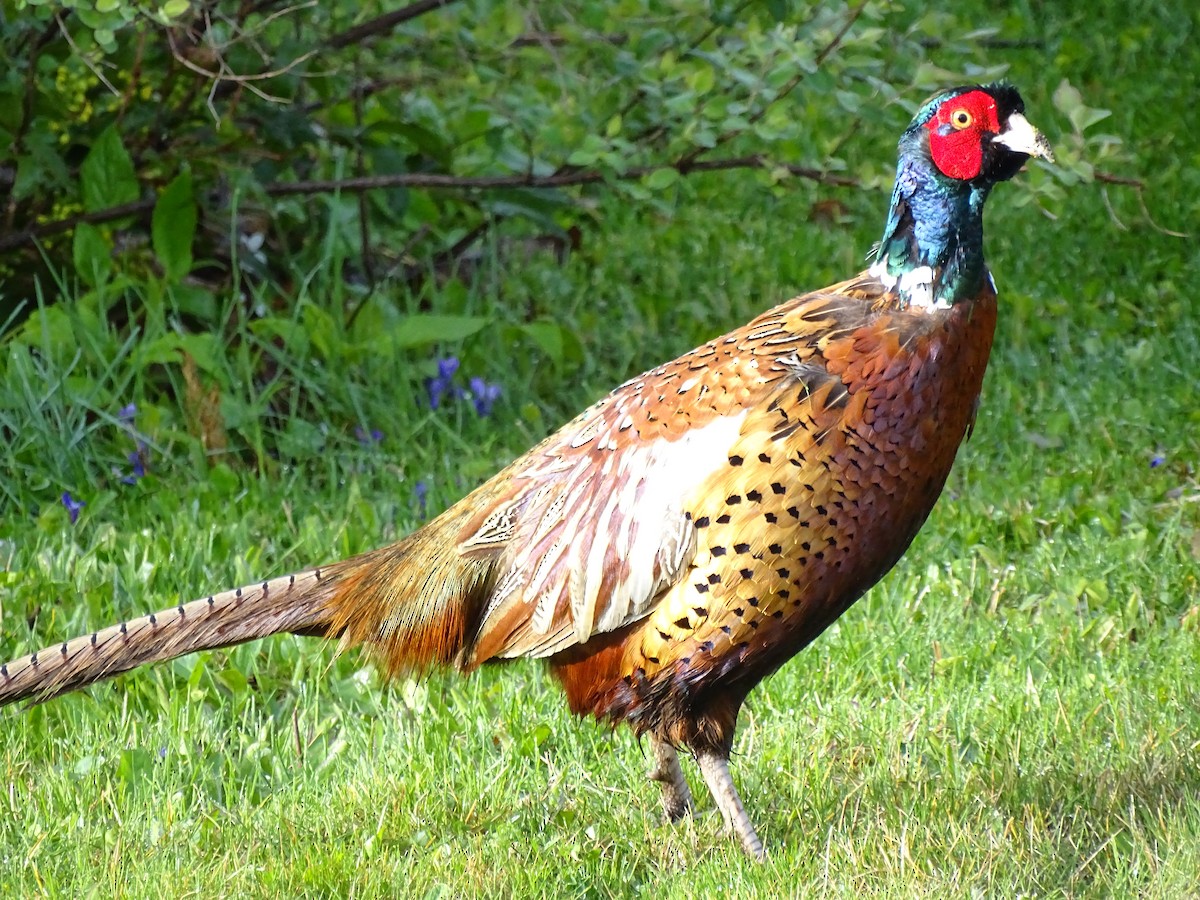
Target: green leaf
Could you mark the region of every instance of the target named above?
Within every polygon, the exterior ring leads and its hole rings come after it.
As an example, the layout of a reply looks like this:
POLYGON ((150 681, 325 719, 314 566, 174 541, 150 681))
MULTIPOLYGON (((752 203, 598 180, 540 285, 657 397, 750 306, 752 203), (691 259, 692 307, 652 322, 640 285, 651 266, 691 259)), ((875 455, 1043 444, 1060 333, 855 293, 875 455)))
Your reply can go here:
POLYGON ((136 359, 139 366, 145 368, 153 365, 176 364, 181 360, 180 351, 181 347, 178 333, 167 333, 150 340, 141 342, 137 349, 136 359))
MULTIPOLYGON (((219 496, 232 496, 241 490, 240 480, 236 472, 226 463, 218 462, 212 466, 209 472, 208 482, 219 496)), ((239 677, 244 683, 244 677, 230 669, 223 669, 216 679, 236 694, 239 683, 239 677)))
POLYGON ((326 441, 325 435, 318 426, 299 417, 288 418, 286 426, 279 435, 280 451, 285 458, 308 459, 323 451, 326 441))
POLYGON ((586 167, 594 165, 610 148, 609 142, 593 134, 587 134, 580 145, 568 156, 568 165, 586 167))
POLYGON ((33 311, 17 333, 17 340, 29 348, 46 346, 69 347, 77 343, 72 322, 61 305, 40 307, 33 311))
POLYGON ((305 303, 302 310, 302 323, 311 345, 320 356, 327 360, 332 359, 338 354, 335 352, 341 333, 331 313, 313 303, 305 303))
POLYGON ((1073 126, 1077 132, 1082 132, 1113 114, 1108 109, 1080 106, 1073 110, 1069 116, 1073 126))
POLYGON ((81 165, 81 189, 85 211, 94 212, 134 201, 139 197, 139 188, 131 159, 114 125, 102 132, 95 142, 81 165))
POLYGON ((457 341, 476 333, 483 329, 490 321, 488 317, 424 314, 415 314, 407 317, 387 336, 392 346, 401 348, 412 347, 447 341, 457 341))
POLYGON ((580 148, 573 151, 567 158, 567 164, 571 166, 584 167, 590 167, 596 162, 600 155, 598 151, 594 150, 580 148))
POLYGON ((72 248, 75 271, 82 280, 92 287, 97 287, 106 282, 112 270, 111 248, 100 227, 87 223, 79 223, 75 229, 72 248))
POLYGON ((149 751, 138 748, 130 748, 120 751, 116 773, 117 779, 128 784, 142 781, 153 765, 153 757, 149 751))
POLYGON ((555 362, 561 364, 564 356, 563 328, 555 322, 547 321, 537 321, 520 326, 521 330, 531 338, 545 354, 555 362))
POLYGON ((225 374, 226 368, 224 364, 227 348, 215 333, 180 334, 176 338, 180 349, 186 352, 192 357, 198 368, 206 374, 219 379, 225 374))
MULTIPOLYGON (((225 668, 214 676, 216 681, 236 696, 244 694, 249 690, 249 682, 246 676, 234 669, 225 668)), ((217 484, 217 479, 213 478, 213 483, 217 484)), ((217 474, 215 468, 213 474, 217 474)))
POLYGON ((764 4, 768 12, 777 23, 786 22, 797 14, 792 8, 792 4, 786 0, 767 0, 764 4))
POLYGON ((679 180, 680 176, 679 172, 675 169, 670 167, 665 167, 656 170, 647 175, 644 181, 645 186, 653 190, 662 190, 674 184, 679 180))
POLYGON ((688 74, 685 81, 689 88, 698 95, 702 95, 712 90, 715 85, 715 74, 713 70, 710 66, 702 66, 688 74))
POLYGON ((558 365, 566 361, 583 359, 582 347, 577 336, 569 329, 556 322, 549 320, 540 320, 519 325, 519 331, 525 334, 551 359, 558 365))
POLYGON ((192 249, 197 223, 197 213, 190 171, 184 170, 162 190, 155 205, 152 217, 152 242, 155 253, 167 279, 173 282, 181 281, 191 270, 193 260, 192 249))
POLYGON ((1111 115, 1111 111, 1106 109, 1090 107, 1084 103, 1081 92, 1071 84, 1067 79, 1063 79, 1054 92, 1053 101, 1056 107, 1062 112, 1067 115, 1075 131, 1081 133, 1088 128, 1111 115))
POLYGON ((211 288, 196 284, 186 284, 180 283, 172 286, 169 292, 173 307, 177 312, 212 326, 217 323, 220 305, 211 288))
POLYGON ((562 234, 562 229, 555 218, 555 214, 572 203, 570 196, 561 192, 515 188, 494 191, 480 201, 480 207, 495 215, 506 217, 519 216, 534 222, 548 232, 562 234))
POLYGON ((276 316, 270 316, 249 322, 249 330, 259 337, 267 339, 275 338, 282 342, 291 357, 306 355, 310 346, 309 336, 303 324, 293 319, 276 316))

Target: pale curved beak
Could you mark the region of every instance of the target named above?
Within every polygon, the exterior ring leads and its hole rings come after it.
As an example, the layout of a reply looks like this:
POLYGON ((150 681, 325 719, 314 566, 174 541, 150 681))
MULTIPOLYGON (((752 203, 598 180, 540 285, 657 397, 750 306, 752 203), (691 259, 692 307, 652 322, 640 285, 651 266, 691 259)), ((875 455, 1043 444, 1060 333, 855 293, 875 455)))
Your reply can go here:
POLYGON ((1044 158, 1051 163, 1055 160, 1049 143, 1045 136, 1030 124, 1021 113, 1013 113, 1008 118, 1006 128, 993 141, 1017 152, 1024 153, 1032 157, 1044 158))

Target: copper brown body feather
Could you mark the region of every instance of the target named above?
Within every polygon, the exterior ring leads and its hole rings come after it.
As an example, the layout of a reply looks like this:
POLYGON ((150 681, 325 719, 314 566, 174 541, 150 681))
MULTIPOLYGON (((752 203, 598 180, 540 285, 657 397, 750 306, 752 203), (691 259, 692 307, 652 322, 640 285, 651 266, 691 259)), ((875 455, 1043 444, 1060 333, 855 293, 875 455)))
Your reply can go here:
POLYGON ((393 547, 369 554, 329 600, 325 616, 346 643, 368 645, 391 674, 449 662, 469 670, 494 657, 549 656, 576 711, 622 720, 691 747, 707 741, 727 751, 737 705, 754 684, 810 641, 892 566, 912 540, 937 498, 972 417, 990 348, 996 313, 991 287, 973 301, 934 311, 896 309, 876 279, 863 276, 776 307, 741 328, 626 383, 418 532, 393 547), (709 705, 724 725, 707 722, 709 705))

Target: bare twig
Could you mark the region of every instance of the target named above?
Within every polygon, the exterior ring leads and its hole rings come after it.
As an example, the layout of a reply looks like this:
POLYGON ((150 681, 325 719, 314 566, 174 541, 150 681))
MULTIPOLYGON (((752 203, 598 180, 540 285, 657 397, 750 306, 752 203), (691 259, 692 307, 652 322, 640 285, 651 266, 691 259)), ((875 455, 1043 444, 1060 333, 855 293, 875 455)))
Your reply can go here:
MULTIPOLYGON (((1188 233, 1168 229, 1160 225, 1155 221, 1148 208, 1145 199, 1145 183, 1139 179, 1097 170, 1093 174, 1094 180, 1100 184, 1109 185, 1116 185, 1132 187, 1136 193, 1141 210, 1146 220, 1155 231, 1173 237, 1184 238, 1189 237, 1188 233)), ((1110 215, 1119 223, 1109 203, 1107 191, 1103 194, 1106 205, 1109 209, 1110 215)))
MULTIPOLYGON (((982 37, 976 40, 978 46, 989 49, 1043 49, 1046 45, 1046 40, 1039 38, 1016 38, 982 37)), ((917 43, 925 49, 938 49, 950 42, 936 37, 924 36, 917 39, 917 43)))
MULTIPOLYGON (((553 32, 526 32, 513 39, 509 46, 513 48, 518 48, 530 46, 565 46, 571 43, 570 39, 561 34, 553 32)), ((597 33, 589 36, 594 43, 622 46, 628 43, 629 35, 624 33, 604 34, 597 33)))
POLYGON ((350 45, 359 43, 367 39, 390 31, 398 25, 431 11, 451 4, 456 0, 420 0, 400 9, 377 17, 331 37, 326 43, 329 48, 340 49, 350 45))
POLYGON ((1146 219, 1150 226, 1160 233, 1170 236, 1180 238, 1184 238, 1189 237, 1188 233, 1172 230, 1159 225, 1152 216, 1146 204, 1143 190, 1137 187, 1136 191, 1140 207, 1146 219))
POLYGON ((239 35, 236 41, 242 41, 255 36, 264 31, 276 20, 304 10, 313 8, 317 6, 316 0, 308 0, 301 3, 276 10, 267 15, 260 21, 255 23, 252 29, 245 28, 243 22, 239 22, 239 35))
POLYGON ((488 189, 521 187, 543 189, 599 183, 609 180, 626 181, 639 179, 659 170, 673 168, 685 175, 694 172, 752 168, 781 168, 795 176, 841 187, 859 187, 857 179, 807 167, 772 161, 760 154, 697 162, 685 165, 683 161, 663 164, 630 167, 622 172, 609 172, 592 169, 581 169, 540 176, 528 173, 497 176, 458 176, 439 173, 404 173, 337 180, 317 180, 265 185, 264 192, 272 196, 323 193, 338 191, 353 192, 396 187, 413 187, 435 189, 488 189))
POLYGON ((28 243, 33 243, 41 239, 72 230, 79 224, 97 224, 152 211, 155 202, 155 198, 146 198, 118 206, 57 220, 23 231, 6 234, 0 238, 0 253, 10 250, 28 243))
MULTIPOLYGON (((760 154, 694 162, 684 170, 678 162, 631 167, 621 172, 609 172, 592 169, 569 171, 540 177, 531 173, 495 176, 459 176, 437 173, 401 173, 340 179, 282 182, 265 185, 262 191, 269 196, 308 195, 339 192, 355 193, 387 188, 408 187, 442 190, 483 190, 509 188, 549 189, 617 181, 637 180, 662 169, 674 168, 682 174, 741 169, 781 169, 795 176, 838 187, 860 187, 858 179, 808 167, 774 161, 760 154)), ((0 236, 0 253, 68 231, 81 223, 97 224, 148 212, 154 208, 155 198, 149 197, 119 206, 57 220, 22 231, 0 236)))
MULTIPOLYGON (((148 32, 144 31, 138 34, 136 41, 133 62, 128 71, 128 81, 120 96, 117 112, 117 122, 123 121, 130 104, 137 94, 141 86, 144 56, 148 38, 148 32)), ((168 96, 164 91, 163 96, 168 96)))
POLYGON ((301 109, 306 113, 310 113, 344 101, 348 97, 352 99, 366 99, 382 91, 395 87, 405 90, 416 86, 421 82, 417 76, 410 74, 372 80, 355 84, 349 90, 348 95, 332 95, 328 97, 307 102, 301 109))
MULTIPOLYGON (((317 55, 320 51, 316 49, 307 52, 276 69, 266 72, 244 75, 234 73, 228 69, 223 59, 219 57, 220 71, 208 70, 191 61, 179 49, 173 33, 169 28, 166 33, 172 54, 176 61, 191 71, 208 79, 215 85, 224 82, 232 82, 244 86, 265 101, 280 104, 288 102, 287 98, 270 95, 256 86, 254 82, 272 79, 283 75, 317 55)), ((210 101, 210 111, 215 114, 210 101)))
POLYGON ((1098 182, 1106 184, 1110 184, 1131 186, 1140 190, 1144 188, 1144 184, 1140 179, 1112 174, 1104 171, 1096 170, 1093 174, 1094 179, 1098 182))
POLYGON ((1122 231, 1128 231, 1129 229, 1121 220, 1117 214, 1111 203, 1107 187, 1101 187, 1101 196, 1106 209, 1112 221, 1117 228, 1122 231))
MULTIPOLYGON (((405 282, 414 287, 427 270, 435 272, 442 268, 453 269, 462 256, 476 243, 481 239, 500 221, 500 217, 488 216, 452 245, 437 252, 430 259, 427 267, 423 266, 405 264, 402 258, 398 267, 402 272, 405 282)), ((395 276, 395 268, 388 276, 395 276)))
POLYGON ((60 14, 55 16, 55 20, 58 25, 60 33, 76 58, 81 60, 96 78, 115 96, 120 96, 121 92, 113 85, 99 68, 93 63, 88 54, 81 52, 60 14))

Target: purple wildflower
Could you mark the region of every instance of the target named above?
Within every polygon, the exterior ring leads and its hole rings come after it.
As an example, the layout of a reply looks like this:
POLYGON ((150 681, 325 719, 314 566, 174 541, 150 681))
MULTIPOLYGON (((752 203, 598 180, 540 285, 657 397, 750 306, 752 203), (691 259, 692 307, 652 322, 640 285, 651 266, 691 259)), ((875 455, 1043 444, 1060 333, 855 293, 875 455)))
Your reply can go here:
POLYGON ((127 458, 131 466, 131 473, 120 477, 118 468, 113 467, 113 476, 119 476, 120 481, 127 485, 133 485, 146 474, 146 462, 148 458, 149 448, 147 443, 138 437, 133 425, 138 412, 137 404, 131 402, 117 411, 116 416, 118 422, 128 434, 136 439, 136 449, 127 454, 127 458))
POLYGON ((417 501, 421 516, 425 517, 427 513, 427 499, 429 488, 428 482, 419 479, 415 484, 413 490, 414 495, 417 501))
POLYGON ((495 403, 501 395, 502 391, 501 385, 497 383, 490 383, 479 377, 472 377, 469 382, 471 396, 478 414, 482 417, 490 415, 495 403))
POLYGON ((61 497, 61 501, 68 512, 72 524, 76 524, 80 510, 87 504, 83 501, 74 499, 69 492, 64 492, 61 497))
POLYGON ((361 426, 356 426, 355 431, 355 435, 358 441, 364 446, 368 446, 371 444, 381 442, 384 436, 381 430, 373 428, 369 430, 365 429, 361 426))
POLYGON ((1160 453, 1156 453, 1151 458, 1149 464, 1150 468, 1158 468, 1166 463, 1166 458, 1164 454, 1160 453))
POLYGON ((143 442, 139 442, 138 449, 129 453, 127 458, 131 466, 131 473, 121 478, 122 483, 129 485, 133 485, 146 475, 145 457, 149 447, 143 442))
POLYGON ((444 394, 449 390, 453 394, 451 382, 460 365, 459 360, 455 357, 447 357, 437 360, 437 366, 438 372, 437 376, 426 380, 426 387, 429 394, 429 404, 431 409, 438 409, 444 394))

